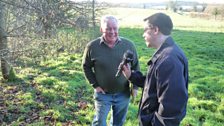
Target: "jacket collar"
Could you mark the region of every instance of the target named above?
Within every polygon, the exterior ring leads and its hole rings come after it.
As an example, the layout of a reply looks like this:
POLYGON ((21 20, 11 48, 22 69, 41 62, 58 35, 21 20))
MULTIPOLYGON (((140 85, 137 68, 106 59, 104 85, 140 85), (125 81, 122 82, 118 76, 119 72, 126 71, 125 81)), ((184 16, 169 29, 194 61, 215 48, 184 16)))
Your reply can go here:
POLYGON ((147 64, 150 65, 153 63, 157 62, 156 61, 160 56, 162 51, 166 48, 173 45, 174 43, 173 39, 171 38, 173 37, 168 37, 165 41, 160 47, 153 55, 151 59, 149 60, 147 64))

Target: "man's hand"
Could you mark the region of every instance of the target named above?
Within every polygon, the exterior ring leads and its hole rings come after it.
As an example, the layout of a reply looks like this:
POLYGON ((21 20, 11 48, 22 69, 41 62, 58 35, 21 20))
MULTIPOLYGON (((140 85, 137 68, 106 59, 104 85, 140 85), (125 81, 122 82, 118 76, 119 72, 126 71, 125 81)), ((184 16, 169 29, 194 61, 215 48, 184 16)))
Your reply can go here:
POLYGON ((105 94, 104 90, 100 87, 96 87, 94 90, 96 91, 94 92, 105 94))
POLYGON ((127 78, 125 79, 129 79, 131 75, 131 71, 130 66, 128 63, 127 65, 123 65, 122 74, 123 72, 123 75, 127 78))

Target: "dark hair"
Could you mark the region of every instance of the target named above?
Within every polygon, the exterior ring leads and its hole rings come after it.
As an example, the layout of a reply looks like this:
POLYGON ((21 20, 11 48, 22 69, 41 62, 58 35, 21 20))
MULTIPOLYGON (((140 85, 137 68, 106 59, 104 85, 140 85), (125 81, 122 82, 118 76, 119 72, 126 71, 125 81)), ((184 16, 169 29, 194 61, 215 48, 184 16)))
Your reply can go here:
POLYGON ((151 26, 156 26, 160 29, 158 30, 165 35, 170 35, 173 28, 173 24, 171 18, 167 15, 163 13, 156 13, 144 19, 144 21, 147 21, 147 23, 149 26, 153 25, 151 26))

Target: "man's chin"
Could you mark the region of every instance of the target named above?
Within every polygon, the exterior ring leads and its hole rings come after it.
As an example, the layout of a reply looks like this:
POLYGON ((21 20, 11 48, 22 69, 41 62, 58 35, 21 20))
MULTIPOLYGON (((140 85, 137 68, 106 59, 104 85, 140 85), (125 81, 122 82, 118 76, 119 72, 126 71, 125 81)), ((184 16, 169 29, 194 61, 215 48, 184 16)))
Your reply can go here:
POLYGON ((114 41, 114 42, 118 39, 116 38, 110 38, 110 41, 114 41))

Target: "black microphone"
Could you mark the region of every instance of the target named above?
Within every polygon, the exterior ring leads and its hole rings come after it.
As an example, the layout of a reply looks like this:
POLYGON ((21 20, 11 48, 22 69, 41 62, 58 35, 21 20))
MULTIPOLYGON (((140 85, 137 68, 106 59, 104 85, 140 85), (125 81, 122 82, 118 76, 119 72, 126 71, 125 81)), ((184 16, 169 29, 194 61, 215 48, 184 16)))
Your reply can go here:
POLYGON ((120 74, 123 68, 123 66, 127 64, 127 63, 131 63, 133 60, 133 52, 129 50, 128 50, 124 53, 122 62, 119 64, 117 73, 116 73, 115 77, 118 77, 120 74))

